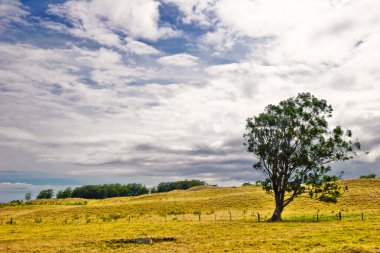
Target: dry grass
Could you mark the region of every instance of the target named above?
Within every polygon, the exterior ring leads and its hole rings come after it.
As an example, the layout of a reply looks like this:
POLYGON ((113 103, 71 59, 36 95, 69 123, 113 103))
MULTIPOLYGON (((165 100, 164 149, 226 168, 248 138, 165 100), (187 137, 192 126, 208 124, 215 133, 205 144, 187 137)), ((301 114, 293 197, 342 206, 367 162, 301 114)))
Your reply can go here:
POLYGON ((68 200, 34 201, 32 205, 6 207, 0 208, 0 252, 380 252, 380 179, 366 179, 364 180, 346 180, 341 182, 343 188, 348 187, 338 204, 325 204, 306 198, 299 198, 287 208, 284 214, 285 222, 277 223, 257 222, 257 212, 264 218, 272 213, 273 206, 273 198, 258 187, 218 188, 207 188, 148 195, 136 197, 95 200, 72 199, 68 200), (137 237, 175 238, 175 241, 166 241, 149 245, 138 245, 124 242, 137 237), (339 211, 343 214, 343 221, 336 221, 336 215, 339 211), (318 211, 320 222, 311 222, 315 217, 318 211), (15 224, 4 224, 12 219, 15 224), (360 219, 364 212, 364 222, 360 219))

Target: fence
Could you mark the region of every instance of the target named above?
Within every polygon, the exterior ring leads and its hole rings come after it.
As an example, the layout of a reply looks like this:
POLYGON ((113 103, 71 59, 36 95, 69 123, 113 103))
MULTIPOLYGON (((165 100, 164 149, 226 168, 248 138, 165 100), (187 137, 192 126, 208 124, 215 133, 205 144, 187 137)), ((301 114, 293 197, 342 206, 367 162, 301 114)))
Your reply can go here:
MULTIPOLYGON (((271 213, 261 211, 246 210, 242 211, 221 211, 204 213, 197 211, 190 213, 186 213, 174 214, 171 212, 159 215, 147 214, 138 214, 140 215, 124 213, 103 215, 92 215, 80 216, 76 214, 65 218, 61 220, 55 217, 51 218, 33 217, 0 217, 0 225, 31 224, 75 224, 96 223, 121 221, 128 222, 141 222, 145 221, 160 222, 181 221, 196 222, 210 222, 214 221, 231 222, 235 221, 244 222, 263 222, 267 220, 271 217, 271 213)), ((380 220, 380 211, 370 212, 371 211, 362 212, 340 212, 321 212, 298 214, 297 213, 289 214, 285 213, 282 217, 283 221, 290 222, 316 222, 339 221, 369 221, 380 220)))

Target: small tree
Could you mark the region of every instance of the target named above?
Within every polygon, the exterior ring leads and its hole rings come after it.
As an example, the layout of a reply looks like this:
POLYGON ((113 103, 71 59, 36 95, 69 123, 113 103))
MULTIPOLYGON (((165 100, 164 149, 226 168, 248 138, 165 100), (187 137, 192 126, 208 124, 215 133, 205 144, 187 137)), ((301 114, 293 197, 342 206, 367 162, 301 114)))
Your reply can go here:
POLYGON ((38 194, 37 199, 52 199, 53 197, 53 193, 54 195, 53 189, 46 189, 48 190, 43 190, 38 194))
POLYGON ((30 201, 32 197, 32 195, 29 191, 28 193, 26 193, 24 198, 25 198, 26 201, 30 201))
POLYGON ((376 174, 375 173, 371 173, 367 175, 362 175, 361 174, 360 179, 371 179, 376 178, 376 174))
POLYGON ((339 188, 336 182, 339 177, 326 175, 331 169, 328 163, 336 161, 344 161, 355 157, 357 152, 360 148, 360 143, 352 138, 351 130, 344 131, 339 125, 330 131, 326 119, 331 117, 333 109, 325 100, 318 99, 309 93, 300 93, 297 97, 281 101, 279 105, 269 105, 265 108, 265 112, 247 119, 246 131, 244 135, 247 151, 254 154, 257 161, 252 167, 257 170, 262 172, 266 178, 262 183, 263 188, 268 192, 273 192, 276 206, 270 221, 280 221, 283 209, 296 197, 306 192, 312 197, 322 201, 335 202, 340 195, 339 188))

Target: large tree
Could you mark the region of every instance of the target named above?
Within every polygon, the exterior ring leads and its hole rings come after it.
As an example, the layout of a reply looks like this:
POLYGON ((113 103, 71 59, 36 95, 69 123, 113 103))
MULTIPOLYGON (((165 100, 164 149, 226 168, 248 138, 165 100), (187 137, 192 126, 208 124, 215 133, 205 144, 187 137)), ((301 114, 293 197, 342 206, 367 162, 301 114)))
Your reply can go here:
POLYGON ((244 135, 247 151, 255 155, 256 161, 253 167, 264 174, 266 178, 262 185, 267 192, 273 192, 276 206, 270 221, 281 221, 281 214, 285 207, 298 196, 304 193, 308 193, 310 197, 323 201, 335 202, 340 193, 336 181, 339 177, 326 175, 332 169, 328 164, 335 161, 343 161, 354 158, 360 148, 360 143, 353 138, 350 130, 345 131, 339 126, 329 130, 327 119, 331 117, 333 109, 325 100, 319 99, 308 93, 301 93, 296 97, 282 101, 277 105, 268 105, 263 113, 247 119, 246 129, 247 131, 244 135))

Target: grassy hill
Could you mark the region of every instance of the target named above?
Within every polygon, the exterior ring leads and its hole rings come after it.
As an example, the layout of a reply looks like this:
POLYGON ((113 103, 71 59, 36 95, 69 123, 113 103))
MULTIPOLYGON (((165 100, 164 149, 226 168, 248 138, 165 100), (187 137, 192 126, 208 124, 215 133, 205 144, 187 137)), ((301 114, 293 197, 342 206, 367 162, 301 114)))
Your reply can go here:
POLYGON ((258 213, 263 220, 270 215, 274 208, 273 197, 265 193, 260 187, 254 186, 232 188, 210 187, 197 187, 186 190, 178 190, 166 193, 99 200, 71 199, 59 200, 35 200, 28 205, 8 206, 0 208, 0 252, 129 252, 280 252, 380 252, 380 179, 341 180, 343 195, 337 204, 326 204, 304 197, 297 199, 285 209, 284 216, 286 222, 278 223, 258 222, 258 213), (149 245, 133 244, 130 240, 137 237, 154 237, 159 242, 149 245), (342 221, 337 220, 339 211, 342 215, 342 221))

